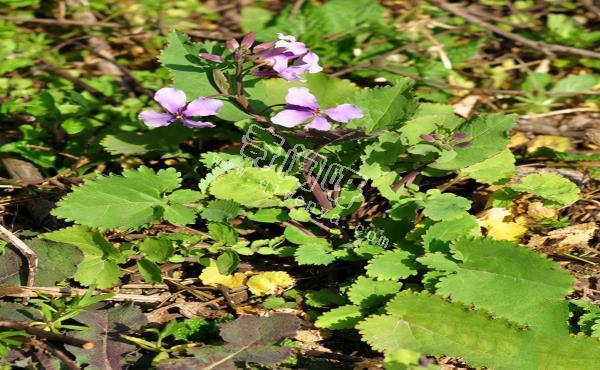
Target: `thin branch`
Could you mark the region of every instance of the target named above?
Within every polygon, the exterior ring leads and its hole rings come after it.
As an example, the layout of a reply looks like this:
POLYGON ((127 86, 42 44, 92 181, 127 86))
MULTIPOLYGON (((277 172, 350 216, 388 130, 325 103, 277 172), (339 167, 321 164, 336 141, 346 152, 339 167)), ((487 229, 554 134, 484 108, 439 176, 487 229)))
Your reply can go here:
MULTIPOLYGON (((45 294, 56 297, 80 295, 86 293, 87 289, 85 289, 51 287, 22 287, 22 292, 5 294, 6 296, 17 297, 36 297, 38 292, 42 292, 45 294)), ((120 294, 116 294, 111 297, 104 300, 108 301, 125 302, 153 303, 157 303, 161 302, 161 298, 157 295, 120 294)), ((106 292, 95 291, 94 294, 101 294, 106 292)))
POLYGON ((35 339, 30 339, 30 344, 42 350, 46 351, 50 353, 60 360, 69 370, 77 370, 81 369, 69 356, 62 351, 48 344, 43 341, 35 339))
POLYGON ((549 44, 544 42, 532 40, 511 32, 502 29, 481 19, 460 6, 449 3, 443 0, 427 0, 432 4, 473 24, 481 27, 489 31, 528 47, 539 50, 546 54, 550 55, 554 53, 566 53, 583 57, 599 59, 600 53, 588 50, 567 46, 555 44, 549 44))
MULTIPOLYGON (((38 265, 38 259, 36 253, 25 243, 2 225, 0 223, 0 237, 6 241, 10 243, 15 247, 23 254, 27 261, 28 267, 28 275, 26 285, 28 287, 33 287, 35 279, 37 269, 38 265)), ((26 303, 27 299, 24 299, 25 304, 26 303)))
POLYGON ((105 28, 120 28, 124 26, 118 23, 108 22, 91 22, 87 21, 71 20, 63 19, 63 20, 48 18, 30 18, 14 16, 1 15, 0 20, 11 21, 17 23, 30 23, 39 24, 54 25, 66 27, 71 26, 96 27, 105 28))
POLYGON ((10 330, 21 330, 26 332, 31 335, 51 341, 58 342, 78 347, 85 349, 90 349, 94 348, 94 343, 84 340, 66 335, 58 334, 47 331, 34 327, 28 325, 24 323, 8 321, 0 321, 0 328, 10 330))

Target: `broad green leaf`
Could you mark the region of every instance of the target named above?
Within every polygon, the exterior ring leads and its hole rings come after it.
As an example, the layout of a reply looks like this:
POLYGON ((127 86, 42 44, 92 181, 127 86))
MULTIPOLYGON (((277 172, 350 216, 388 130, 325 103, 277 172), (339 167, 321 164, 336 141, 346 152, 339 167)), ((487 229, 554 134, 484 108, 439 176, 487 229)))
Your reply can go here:
POLYGON ((422 142, 420 135, 432 133, 438 129, 443 129, 452 131, 464 121, 455 114, 452 106, 439 104, 427 103, 423 103, 418 106, 414 115, 406 122, 402 126, 399 131, 405 144, 412 145, 422 142))
POLYGON ((449 161, 439 162, 434 162, 430 167, 435 169, 448 170, 455 170, 474 165, 502 152, 506 148, 509 139, 508 135, 508 131, 516 122, 516 115, 482 114, 471 120, 466 122, 456 129, 457 132, 463 132, 469 134, 469 140, 473 142, 473 145, 463 148, 454 147, 457 154, 455 158, 449 161))
POLYGON ((417 273, 414 262, 410 258, 410 253, 402 250, 392 250, 390 251, 386 251, 376 256, 370 260, 366 268, 368 276, 373 277, 379 280, 397 280, 406 278, 417 273))
POLYGON ((347 296, 352 303, 363 308, 370 308, 377 307, 388 301, 392 297, 400 291, 402 284, 396 281, 384 280, 378 280, 364 276, 359 276, 355 282, 350 287, 347 292, 347 296))
POLYGON ((238 239, 237 234, 233 228, 229 224, 217 223, 208 223, 208 230, 209 234, 213 240, 223 243, 230 246, 235 244, 238 239))
POLYGON ((79 226, 74 226, 61 229, 48 233, 42 235, 43 238, 57 242, 69 244, 76 246, 86 255, 95 255, 116 256, 119 254, 117 249, 114 248, 111 243, 103 237, 101 233, 86 226, 79 226))
POLYGON ((346 329, 352 329, 364 316, 364 314, 361 307, 353 305, 345 305, 333 309, 322 314, 315 322, 315 326, 319 328, 323 328, 335 330, 346 329))
POLYGON ((481 232, 480 227, 475 217, 471 215, 467 215, 456 219, 438 222, 428 228, 423 237, 423 245, 425 249, 430 252, 449 252, 449 248, 450 244, 459 239, 481 236, 481 232))
POLYGON ((145 258, 142 258, 136 262, 139 271, 141 275, 145 282, 152 284, 157 283, 162 283, 161 269, 156 265, 156 263, 145 258))
POLYGON ((509 149, 505 149, 499 153, 483 161, 459 170, 459 175, 462 176, 471 178, 479 182, 489 184, 495 184, 510 179, 515 172, 515 157, 509 149))
POLYGON ((201 215, 202 218, 208 221, 217 222, 222 222, 227 221, 234 218, 239 215, 242 211, 240 205, 235 202, 228 200, 213 200, 208 203, 206 207, 202 210, 201 215))
POLYGON ((511 242, 495 241, 491 239, 460 240, 452 247, 455 259, 462 261, 455 273, 441 279, 437 286, 437 293, 451 297, 453 301, 457 301, 487 310, 496 316, 505 318, 522 325, 526 325, 539 331, 543 330, 549 333, 566 335, 568 331, 567 317, 569 308, 564 297, 572 291, 571 285, 572 279, 566 271, 560 269, 558 265, 542 256, 511 242))
POLYGON ((600 82, 600 78, 598 75, 588 74, 582 75, 571 75, 567 77, 562 79, 555 84, 551 90, 555 92, 566 92, 586 90, 591 90, 600 82))
POLYGON ((330 254, 328 249, 323 244, 319 243, 308 244, 300 245, 295 251, 294 255, 296 262, 300 265, 328 265, 334 261, 336 257, 330 254))
POLYGON ((172 241, 164 238, 146 237, 137 245, 141 253, 149 260, 153 262, 157 262, 162 263, 166 262, 169 258, 173 256, 175 250, 172 241))
POLYGON ((393 86, 378 88, 366 89, 349 99, 348 102, 356 105, 363 110, 364 114, 363 118, 352 121, 345 126, 349 128, 365 128, 367 132, 371 132, 383 129, 392 129, 397 127, 400 121, 408 117, 415 109, 416 105, 409 91, 412 86, 412 81, 409 79, 403 79, 397 81, 393 86))
POLYGON ((104 289, 112 287, 118 283, 122 273, 115 261, 109 260, 97 255, 85 255, 83 261, 79 264, 77 272, 74 274, 73 279, 85 286, 95 285, 98 289, 104 289))
POLYGON ((424 211, 423 212, 426 216, 436 221, 449 220, 460 218, 466 215, 466 211, 471 208, 471 202, 468 200, 450 193, 442 193, 436 189, 432 189, 427 192, 428 197, 423 202, 424 211))
POLYGON ((509 326, 505 320, 492 320, 486 312, 469 310, 460 304, 447 302, 439 297, 409 292, 405 292, 400 294, 386 306, 387 314, 371 316, 359 324, 358 328, 364 340, 374 349, 389 354, 405 349, 428 355, 460 356, 472 367, 484 367, 502 370, 557 369, 588 370, 591 363, 600 361, 599 343, 587 339, 570 337, 566 334, 558 336, 548 335, 531 330, 522 330, 509 326))
POLYGON ((531 174, 521 179, 520 183, 512 185, 509 188, 514 191, 533 194, 547 200, 549 205, 567 206, 576 202, 579 198, 579 190, 576 184, 558 175, 550 174, 531 174))
POLYGON ((211 182, 209 189, 209 193, 218 199, 231 200, 246 207, 261 208, 277 206, 283 203, 279 197, 289 195, 296 191, 299 186, 299 182, 295 177, 286 175, 271 168, 260 168, 248 167, 246 168, 238 168, 219 176, 211 182))

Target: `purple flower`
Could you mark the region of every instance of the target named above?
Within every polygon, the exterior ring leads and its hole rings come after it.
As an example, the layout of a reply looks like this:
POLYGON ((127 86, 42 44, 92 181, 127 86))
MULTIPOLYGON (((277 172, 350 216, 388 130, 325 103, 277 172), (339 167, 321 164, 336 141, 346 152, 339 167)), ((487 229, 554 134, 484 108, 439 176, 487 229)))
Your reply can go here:
POLYGON ((195 99, 189 103, 186 103, 186 96, 183 91, 173 88, 162 88, 156 92, 154 99, 169 113, 163 113, 152 110, 144 110, 138 116, 148 127, 157 127, 166 126, 176 121, 180 121, 186 126, 194 128, 214 127, 214 123, 190 120, 191 117, 202 117, 216 115, 224 102, 214 99, 200 97, 195 99))
POLYGON ((282 111, 278 113, 271 119, 273 123, 286 127, 294 127, 301 124, 307 120, 312 118, 311 122, 305 127, 307 128, 324 131, 329 130, 331 126, 327 119, 328 118, 334 121, 346 123, 353 119, 362 118, 363 114, 362 110, 354 105, 350 104, 342 104, 332 108, 322 110, 317 102, 315 96, 311 94, 307 88, 299 87, 294 87, 289 89, 285 99, 287 103, 282 111))
MULTIPOLYGON (((274 43, 272 51, 270 55, 261 50, 261 57, 271 66, 278 76, 289 81, 306 81, 301 75, 307 73, 317 73, 323 70, 319 65, 319 57, 308 49, 304 43, 298 42, 294 36, 285 35, 278 33, 279 40, 274 43)), ((256 50, 260 45, 255 48, 256 50)))
POLYGON ((469 134, 462 132, 458 133, 456 133, 452 135, 452 139, 454 140, 458 140, 463 139, 469 136, 469 134))
POLYGON ((463 148, 468 147, 474 144, 472 143, 474 142, 468 141, 464 142, 462 142, 455 144, 456 147, 463 148))
POLYGON ((210 61, 219 63, 223 62, 223 58, 221 56, 214 54, 205 53, 201 53, 200 52, 199 57, 210 61))

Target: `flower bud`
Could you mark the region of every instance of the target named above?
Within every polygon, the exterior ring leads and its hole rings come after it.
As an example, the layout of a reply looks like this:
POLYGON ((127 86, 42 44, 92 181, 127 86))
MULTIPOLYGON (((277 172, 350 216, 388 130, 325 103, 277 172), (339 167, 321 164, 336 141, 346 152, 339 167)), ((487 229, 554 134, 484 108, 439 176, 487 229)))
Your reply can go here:
POLYGON ((471 146, 474 143, 471 141, 465 141, 467 142, 463 142, 455 144, 456 147, 463 148, 471 146))
POLYGON ((241 47, 247 49, 249 49, 253 44, 256 38, 256 34, 255 32, 251 32, 246 35, 243 38, 241 42, 241 47))
POLYGON ((469 134, 462 132, 464 133, 456 133, 452 135, 452 139, 457 140, 463 139, 469 136, 469 134))
POLYGON ((431 142, 431 143, 436 141, 436 139, 431 135, 427 134, 423 134, 419 136, 421 139, 427 142, 431 142))
POLYGON ((213 54, 204 53, 200 53, 199 56, 199 57, 213 62, 217 62, 218 63, 223 62, 223 58, 221 56, 213 54))
POLYGON ((275 45, 275 41, 268 41, 270 42, 266 42, 256 45, 253 50, 256 52, 259 52, 267 50, 273 48, 275 45))
POLYGON ((226 44, 226 48, 230 51, 233 52, 238 49, 239 49, 240 46, 237 40, 233 39, 226 41, 225 46, 226 44))

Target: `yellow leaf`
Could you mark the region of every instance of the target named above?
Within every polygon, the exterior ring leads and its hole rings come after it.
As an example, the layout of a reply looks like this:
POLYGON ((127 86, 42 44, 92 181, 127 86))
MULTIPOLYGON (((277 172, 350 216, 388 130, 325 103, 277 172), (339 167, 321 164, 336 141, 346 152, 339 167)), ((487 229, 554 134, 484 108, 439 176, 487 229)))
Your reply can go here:
POLYGON ((232 275, 223 275, 219 273, 217 266, 212 265, 203 269, 203 270, 199 277, 203 284, 210 286, 216 287, 220 284, 230 288, 241 287, 245 285, 246 279, 246 275, 242 273, 236 273, 232 275))
POLYGON ((483 212, 478 219, 479 224, 487 230, 487 235, 494 239, 499 240, 520 241, 527 231, 526 222, 523 218, 518 218, 513 221, 506 221, 507 218, 512 216, 512 214, 508 209, 502 208, 492 208, 483 212))
POLYGON ((280 289, 288 287, 294 284, 295 280, 289 276, 286 272, 280 271, 272 271, 268 272, 262 272, 252 277, 248 280, 247 285, 252 294, 259 296, 269 295, 277 293, 280 289))
POLYGON ((570 138, 566 137, 557 136, 549 135, 542 135, 538 136, 528 144, 527 152, 532 153, 538 149, 544 147, 550 148, 558 152, 567 152, 572 148, 572 144, 570 138))

